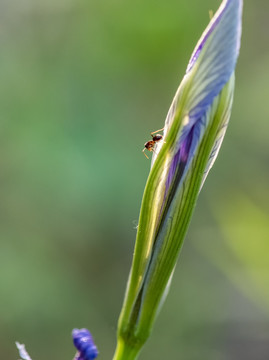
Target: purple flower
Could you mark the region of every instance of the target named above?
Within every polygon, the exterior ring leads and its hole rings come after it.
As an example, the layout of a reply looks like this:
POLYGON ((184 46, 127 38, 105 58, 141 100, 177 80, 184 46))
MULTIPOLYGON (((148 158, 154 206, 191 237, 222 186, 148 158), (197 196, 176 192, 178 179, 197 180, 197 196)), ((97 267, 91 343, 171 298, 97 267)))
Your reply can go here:
POLYGON ((123 354, 132 352, 134 359, 150 334, 154 321, 167 294, 180 250, 187 231, 199 192, 218 153, 230 118, 234 87, 234 73, 240 45, 242 8, 243 0, 224 0, 198 42, 191 57, 184 77, 174 97, 165 122, 163 140, 157 143, 152 158, 152 165, 144 193, 141 208, 133 261, 118 327, 118 347, 115 354, 114 360, 124 359, 123 354))
POLYGON ((73 341, 74 344, 78 351, 76 355, 74 360, 94 360, 98 355, 98 351, 96 346, 90 333, 86 328, 81 328, 83 329, 73 329, 72 333, 73 341))

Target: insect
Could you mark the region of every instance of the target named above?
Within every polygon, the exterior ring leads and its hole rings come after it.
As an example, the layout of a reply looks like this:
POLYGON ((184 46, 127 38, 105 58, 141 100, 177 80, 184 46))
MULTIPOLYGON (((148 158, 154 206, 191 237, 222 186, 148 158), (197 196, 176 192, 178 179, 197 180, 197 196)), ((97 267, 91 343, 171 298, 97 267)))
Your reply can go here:
POLYGON ((164 138, 163 137, 163 136, 159 134, 156 134, 157 132, 162 131, 163 131, 164 128, 163 128, 151 133, 152 140, 149 141, 145 143, 144 148, 142 151, 147 158, 149 159, 150 158, 146 155, 145 150, 152 151, 154 151, 155 144, 164 138), (156 135, 154 135, 155 133, 156 135))
POLYGON ((96 346, 93 341, 93 339, 90 333, 87 329, 83 328, 85 329, 74 329, 72 333, 73 339, 74 344, 78 351, 77 355, 76 355, 74 360, 94 360, 98 355, 98 351, 96 346))

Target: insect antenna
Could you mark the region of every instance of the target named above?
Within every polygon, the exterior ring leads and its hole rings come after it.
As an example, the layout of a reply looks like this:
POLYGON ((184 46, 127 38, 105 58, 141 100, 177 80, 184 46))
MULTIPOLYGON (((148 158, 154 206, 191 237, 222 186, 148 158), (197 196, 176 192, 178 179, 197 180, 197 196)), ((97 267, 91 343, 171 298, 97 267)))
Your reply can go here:
POLYGON ((147 150, 145 147, 142 151, 144 155, 145 155, 148 160, 150 158, 146 155, 145 150, 147 150))

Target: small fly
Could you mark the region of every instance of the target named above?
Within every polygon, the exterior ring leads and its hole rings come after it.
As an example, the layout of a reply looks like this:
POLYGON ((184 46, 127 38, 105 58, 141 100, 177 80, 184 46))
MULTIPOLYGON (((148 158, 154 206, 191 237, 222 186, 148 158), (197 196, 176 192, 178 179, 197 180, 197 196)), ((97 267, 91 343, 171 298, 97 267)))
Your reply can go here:
POLYGON ((163 139, 163 136, 159 134, 156 133, 160 131, 163 131, 164 128, 163 128, 151 133, 152 140, 149 141, 145 143, 144 148, 142 151, 147 158, 149 159, 150 158, 146 155, 145 150, 152 151, 154 151, 154 146, 155 148, 156 143, 163 139), (155 135, 153 134, 157 134, 156 135, 155 135))

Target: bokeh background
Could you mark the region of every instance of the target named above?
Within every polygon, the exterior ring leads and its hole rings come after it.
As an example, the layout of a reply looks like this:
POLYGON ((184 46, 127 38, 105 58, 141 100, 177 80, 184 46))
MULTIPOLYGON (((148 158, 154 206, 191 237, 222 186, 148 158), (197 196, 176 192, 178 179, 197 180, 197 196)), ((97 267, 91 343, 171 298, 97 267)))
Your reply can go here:
MULTIPOLYGON (((100 351, 100 359, 111 359, 115 347, 117 318, 120 311, 134 246, 140 203, 150 164, 141 151, 151 132, 162 127, 172 98, 183 75, 190 55, 209 19, 209 9, 216 10, 221 0, 138 0, 134 1, 112 0, 2 0, 0 4, 0 292, 0 358, 9 360, 18 359, 15 340, 25 343, 33 360, 73 359, 74 351, 70 334, 73 327, 88 327, 93 334, 100 351)), ((220 155, 203 188, 176 271, 170 293, 156 324, 152 335, 141 355, 141 359, 226 360, 265 360, 269 358, 269 130, 268 86, 269 82, 268 16, 269 0, 245 1, 242 47, 237 69, 237 82, 232 118, 220 155)))

